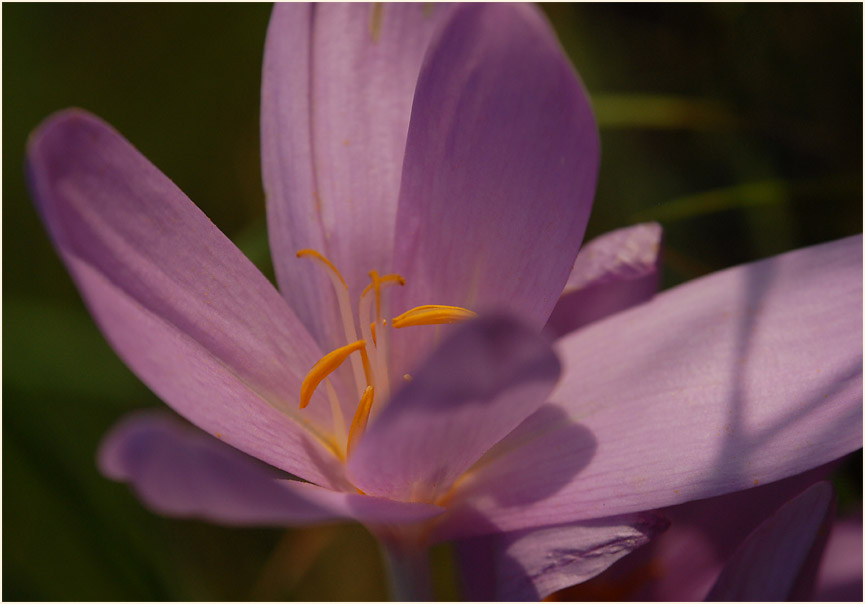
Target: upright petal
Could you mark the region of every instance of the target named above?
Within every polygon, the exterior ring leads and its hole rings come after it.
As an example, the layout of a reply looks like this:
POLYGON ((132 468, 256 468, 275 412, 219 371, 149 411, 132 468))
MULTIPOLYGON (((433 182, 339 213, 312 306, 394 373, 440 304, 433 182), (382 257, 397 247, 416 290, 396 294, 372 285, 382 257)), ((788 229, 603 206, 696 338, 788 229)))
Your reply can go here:
POLYGON ((301 377, 320 355, 318 347, 270 283, 169 179, 104 122, 80 110, 71 110, 50 117, 30 139, 28 155, 32 192, 51 236, 96 321, 117 353, 157 395, 202 429, 267 462, 315 482, 329 484, 338 473, 330 466, 337 460, 312 433, 329 426, 326 402, 303 418, 296 413, 301 377))
POLYGON ((816 570, 816 561, 823 550, 834 510, 834 496, 831 486, 823 481, 815 485, 783 506, 776 514, 758 527, 734 554, 707 597, 707 601, 774 601, 801 600, 810 596, 809 590, 805 589, 801 591, 802 583, 814 578, 803 575, 816 570))
POLYGON ((332 491, 310 484, 288 479, 272 468, 264 465, 217 440, 162 413, 142 412, 127 417, 111 431, 103 442, 99 456, 101 469, 111 478, 130 483, 142 500, 155 512, 169 516, 198 518, 229 525, 258 526, 280 526, 350 519, 363 522, 396 524, 423 521, 441 513, 443 509, 425 504, 410 504, 332 491))
POLYGON ((470 321, 444 342, 379 415, 349 459, 348 470, 353 483, 366 493, 406 501, 433 501, 447 493, 454 481, 490 447, 507 434, 542 403, 552 389, 559 374, 559 366, 548 342, 537 333, 509 319, 487 317, 470 321))
POLYGON ((567 424, 525 444, 506 439, 496 447, 502 452, 474 474, 458 497, 493 519, 498 526, 511 529, 654 509, 768 483, 828 462, 862 446, 862 238, 857 236, 724 271, 657 295, 652 301, 588 326, 558 341, 557 349, 564 359, 564 376, 550 400, 593 437, 563 449, 552 449, 545 444, 563 430, 574 430, 567 424), (545 499, 535 496, 540 484, 558 485, 545 499), (528 458, 536 469, 527 480, 519 473, 528 458), (563 472, 573 477, 566 485, 561 482, 563 472), (574 475, 575 459, 584 466, 574 475))
MULTIPOLYGON (((550 314, 572 268, 591 209, 599 162, 598 132, 587 96, 550 28, 535 7, 516 4, 467 4, 458 6, 431 43, 418 80, 407 141, 396 227, 396 270, 406 278, 407 286, 395 295, 395 308, 400 311, 424 304, 447 304, 477 309, 496 308, 514 313, 540 329, 550 314)), ((401 354, 411 354, 407 345, 401 354)))
POLYGON ((553 592, 587 580, 602 572, 619 559, 648 542, 653 537, 666 528, 667 522, 658 515, 647 513, 518 531, 465 539, 457 542, 464 598, 474 601, 526 601, 543 599, 553 592))
POLYGON ((323 347, 329 349, 345 343, 328 280, 313 266, 295 258, 296 250, 312 247, 328 256, 343 273, 355 301, 371 270, 391 272, 393 236, 401 168, 413 94, 423 54, 433 30, 449 9, 444 5, 398 4, 284 4, 275 5, 269 28, 264 57, 261 124, 264 185, 267 196, 270 238, 280 290, 323 347))
POLYGON ((660 256, 662 232, 661 226, 656 223, 644 223, 607 233, 591 241, 580 249, 566 286, 544 329, 553 336, 560 337, 583 326, 650 299, 657 291, 659 283, 660 256))

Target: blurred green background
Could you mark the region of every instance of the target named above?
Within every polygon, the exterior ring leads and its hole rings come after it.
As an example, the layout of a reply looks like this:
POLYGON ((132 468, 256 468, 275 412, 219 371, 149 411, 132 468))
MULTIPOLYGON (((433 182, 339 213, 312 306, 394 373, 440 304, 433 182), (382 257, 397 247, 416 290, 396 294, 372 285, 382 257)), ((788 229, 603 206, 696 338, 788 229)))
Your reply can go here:
MULTIPOLYGON (((162 405, 115 357, 92 323, 40 224, 23 181, 23 151, 28 133, 50 113, 68 106, 82 106, 109 121, 170 177, 270 276, 258 147, 260 64, 270 5, 3 4, 3 600, 383 599, 385 586, 375 542, 358 526, 339 526, 298 530, 239 530, 156 517, 145 511, 125 486, 106 481, 96 471, 93 454, 104 431, 129 409, 162 405)), ((556 5, 544 7, 592 96, 600 124, 603 149, 601 176, 588 236, 641 221, 661 221, 666 233, 665 287, 731 265, 862 231, 862 5, 854 4, 556 5)), ((850 461, 840 480, 842 510, 861 507, 861 455, 850 461)))

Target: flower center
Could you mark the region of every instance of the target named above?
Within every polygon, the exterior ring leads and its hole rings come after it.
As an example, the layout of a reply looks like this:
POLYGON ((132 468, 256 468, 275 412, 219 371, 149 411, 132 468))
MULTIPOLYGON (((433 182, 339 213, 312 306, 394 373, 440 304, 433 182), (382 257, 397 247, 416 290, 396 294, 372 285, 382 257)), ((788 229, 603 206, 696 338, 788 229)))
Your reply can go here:
MULTIPOLYGON (((389 321, 382 312, 382 290, 393 285, 405 286, 405 279, 397 274, 379 275, 375 270, 369 273, 371 282, 362 292, 358 305, 357 324, 353 315, 348 285, 336 267, 323 255, 313 249, 304 249, 297 252, 297 258, 309 258, 324 268, 330 279, 336 293, 340 315, 347 344, 328 353, 314 365, 302 382, 300 396, 300 409, 306 408, 319 385, 324 381, 330 403, 336 440, 345 444, 344 448, 337 447, 337 452, 345 460, 363 435, 375 400, 384 401, 390 399, 390 379, 388 371, 388 354, 391 328, 398 329, 412 326, 450 324, 477 317, 476 313, 465 308, 439 305, 425 305, 408 310, 389 321), (347 435, 343 413, 337 393, 327 378, 347 360, 350 358, 359 401, 347 435)), ((407 373, 403 378, 411 380, 407 373)))

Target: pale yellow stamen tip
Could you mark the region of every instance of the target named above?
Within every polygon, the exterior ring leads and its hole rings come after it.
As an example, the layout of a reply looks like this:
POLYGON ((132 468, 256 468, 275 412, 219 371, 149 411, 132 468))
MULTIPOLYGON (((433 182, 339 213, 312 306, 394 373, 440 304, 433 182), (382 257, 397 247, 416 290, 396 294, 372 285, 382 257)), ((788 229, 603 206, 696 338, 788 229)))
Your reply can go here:
POLYGON ((404 374, 403 377, 404 381, 408 383, 409 382, 411 382, 413 378, 412 377, 410 374, 404 374))
POLYGON ((371 386, 367 386, 359 403, 350 428, 347 445, 347 455, 349 454, 364 432, 366 428, 374 397, 374 388, 371 386))
POLYGON ((403 313, 392 320, 392 326, 395 328, 423 325, 433 325, 454 323, 478 317, 476 313, 470 310, 460 307, 437 305, 426 305, 417 307, 403 313))
POLYGON ((350 354, 356 351, 365 349, 366 342, 362 339, 337 349, 327 354, 315 364, 304 379, 301 386, 300 407, 302 409, 308 405, 313 393, 317 387, 323 380, 340 366, 350 354))

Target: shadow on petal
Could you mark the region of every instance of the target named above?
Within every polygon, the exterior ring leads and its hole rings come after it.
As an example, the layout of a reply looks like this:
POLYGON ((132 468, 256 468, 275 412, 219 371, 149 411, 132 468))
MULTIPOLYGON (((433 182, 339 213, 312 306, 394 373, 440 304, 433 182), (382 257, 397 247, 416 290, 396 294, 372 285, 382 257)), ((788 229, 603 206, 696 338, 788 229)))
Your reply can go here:
MULTIPOLYGON (((499 506, 516 506, 545 499, 554 494, 571 481, 588 465, 597 448, 597 441, 590 430, 583 425, 573 422, 562 409, 553 403, 547 403, 489 452, 490 458, 496 458, 494 464, 480 470, 479 478, 493 487, 490 492, 499 506)), ((484 464, 484 458, 479 463, 484 464)))
POLYGON ((447 521, 436 531, 436 535, 457 536, 480 535, 485 533, 519 529, 543 524, 534 519, 509 514, 506 527, 487 519, 487 512, 502 508, 528 507, 553 495, 573 481, 592 459, 597 448, 597 440, 587 428, 570 420, 560 406, 548 402, 484 455, 457 485, 453 496, 448 504, 452 511, 447 521))

